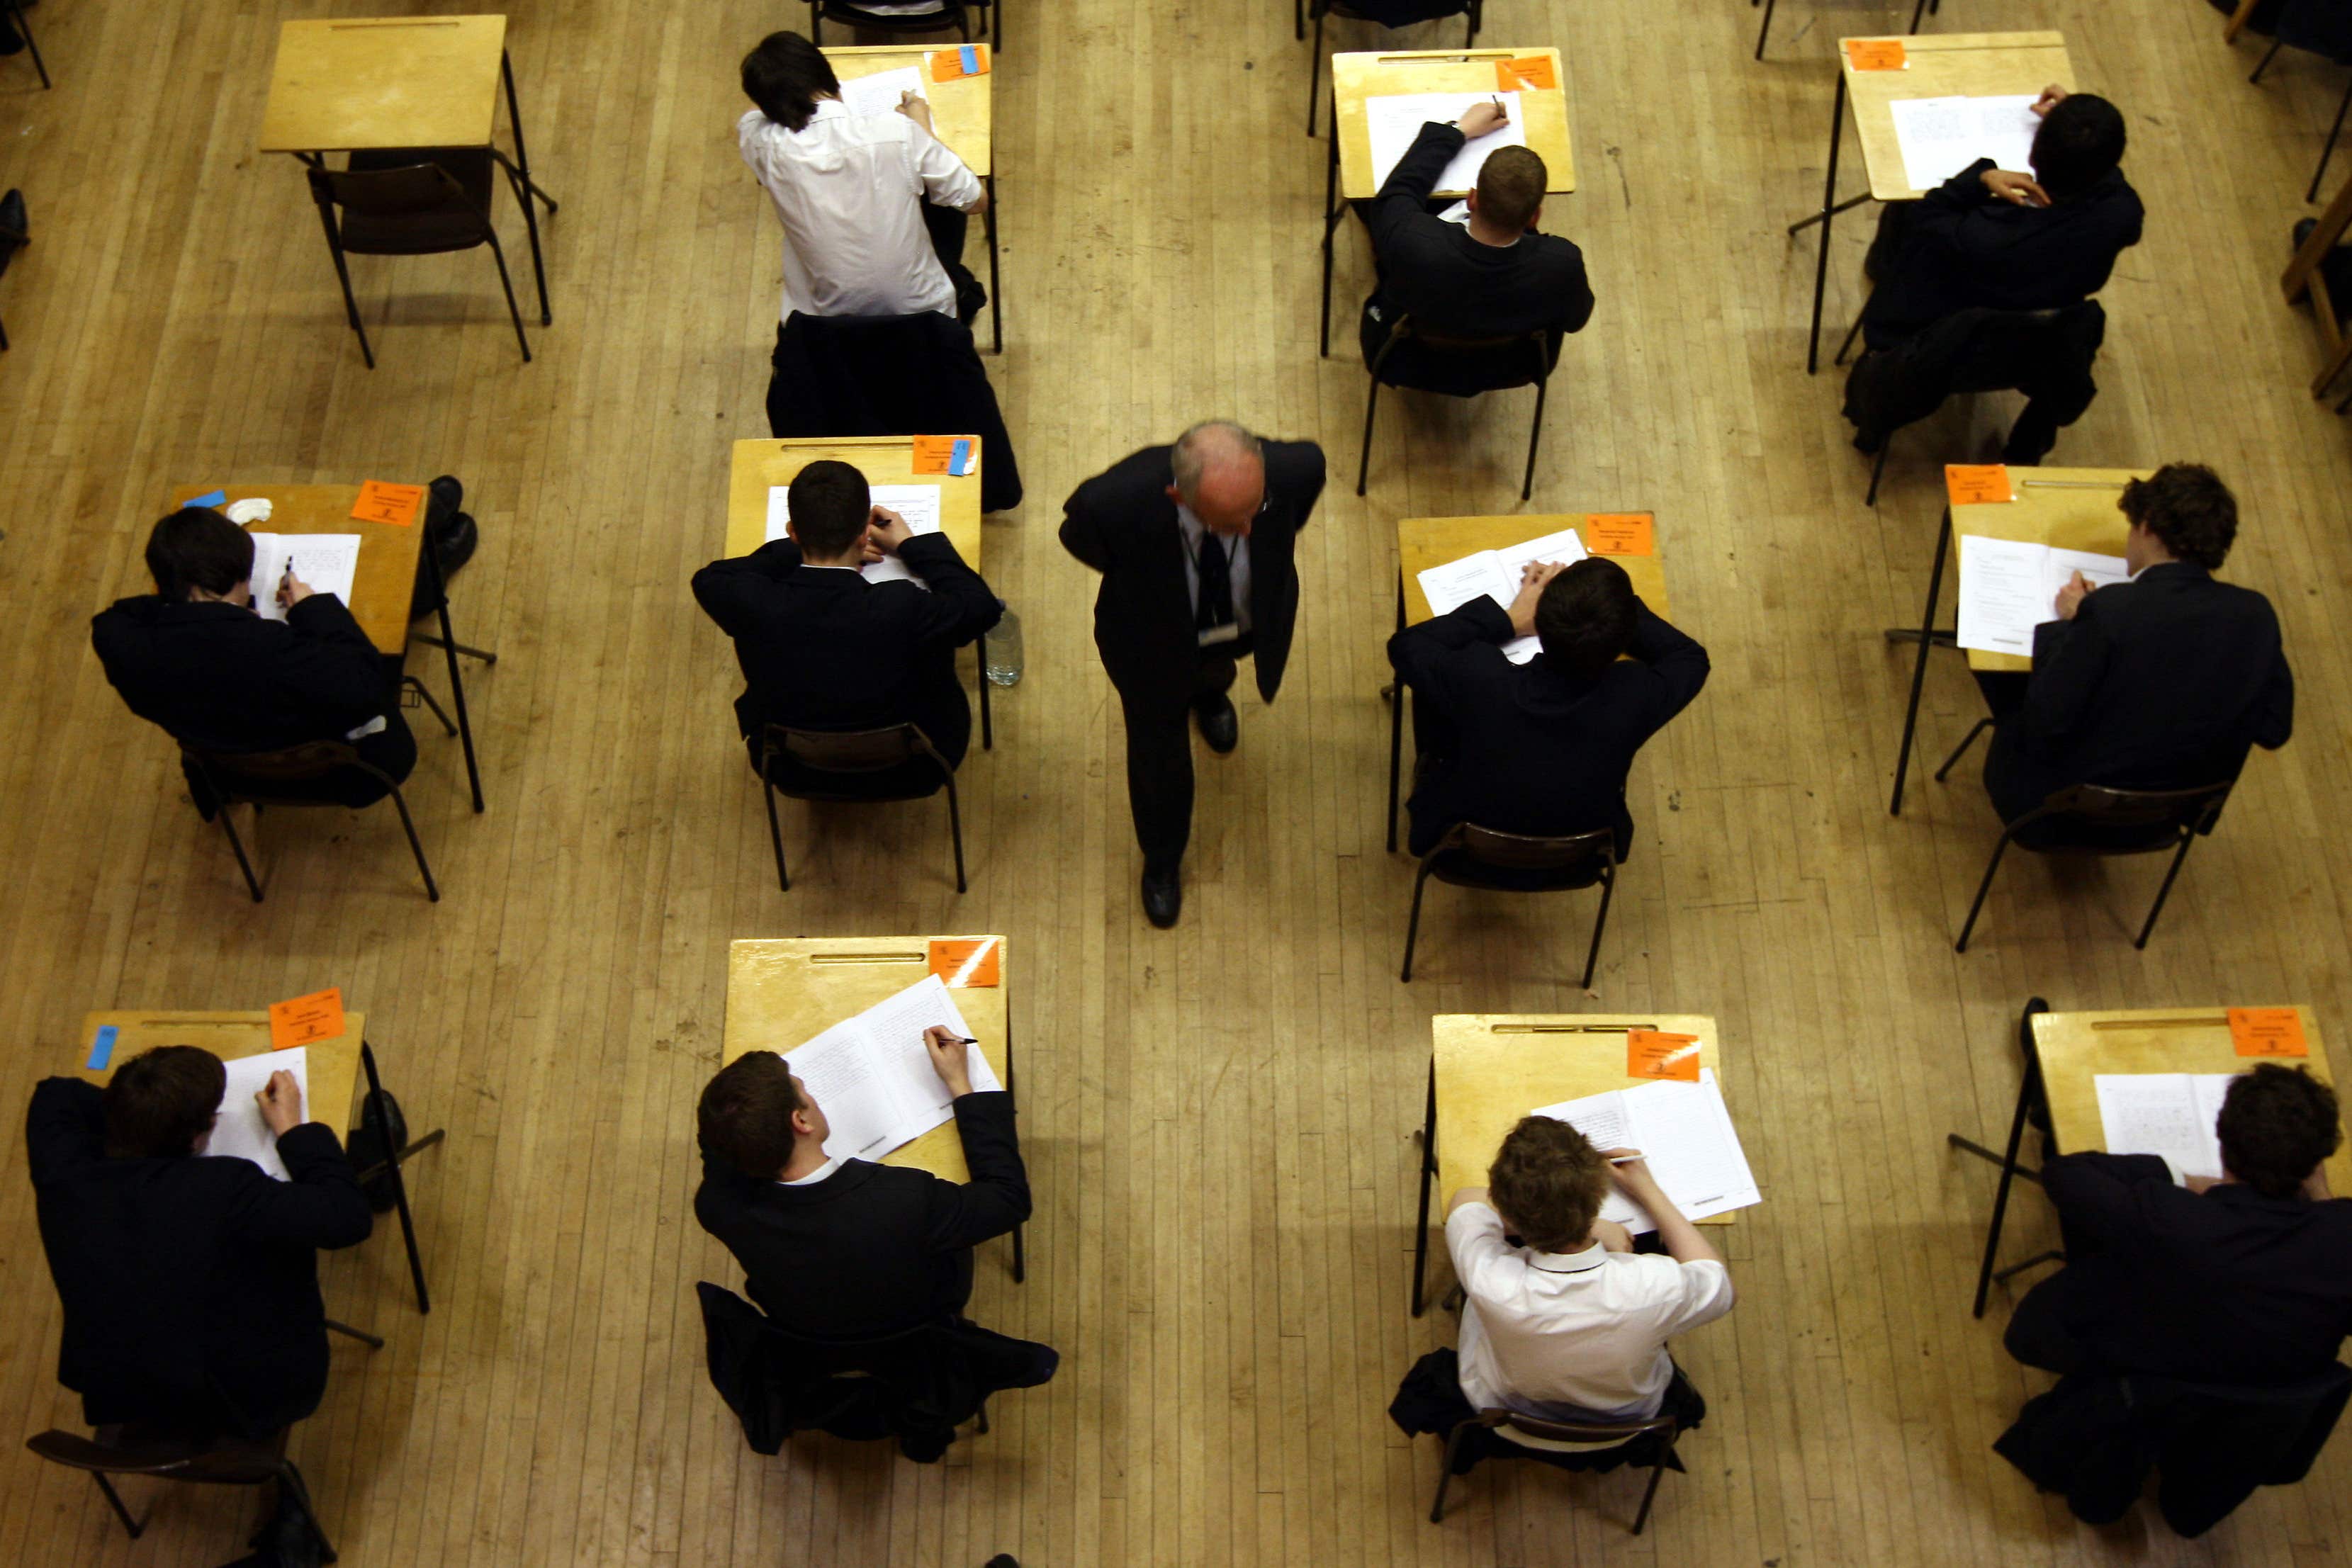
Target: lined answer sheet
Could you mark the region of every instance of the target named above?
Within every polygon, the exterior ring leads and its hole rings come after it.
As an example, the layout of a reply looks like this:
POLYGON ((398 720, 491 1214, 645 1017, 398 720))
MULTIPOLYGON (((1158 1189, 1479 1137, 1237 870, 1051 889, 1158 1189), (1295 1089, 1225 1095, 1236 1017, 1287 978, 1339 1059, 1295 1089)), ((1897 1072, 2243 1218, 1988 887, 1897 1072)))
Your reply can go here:
POLYGON ((920 67, 912 65, 840 81, 839 98, 852 114, 862 115, 897 111, 906 92, 928 99, 920 67))
MULTIPOLYGON (((941 487, 936 484, 870 486, 870 504, 900 514, 913 535, 940 532, 941 487)), ((789 486, 769 486, 765 540, 785 538, 790 519, 789 486)), ((900 580, 921 583, 920 579, 893 555, 862 567, 862 575, 873 582, 900 580)))
POLYGON ((2106 1151, 2116 1154, 2153 1154, 2166 1156, 2181 1174, 2219 1178, 2223 1173, 2215 1127, 2222 1103, 2235 1074, 2096 1074, 2095 1083, 2106 1151))
POLYGON ((1498 103, 1507 116, 1507 124, 1486 135, 1465 142, 1432 186, 1436 192, 1471 189, 1488 154, 1504 146, 1527 146, 1519 92, 1448 92, 1369 97, 1364 100, 1375 188, 1383 183, 1411 147, 1425 121, 1448 122, 1458 119, 1473 103, 1498 103))
POLYGON ((254 1096, 262 1090, 276 1071, 291 1071, 300 1091, 305 1120, 320 1120, 310 1102, 306 1046, 288 1050, 268 1051, 224 1061, 226 1079, 222 1101, 205 1151, 207 1156, 242 1157, 260 1166, 267 1175, 280 1182, 291 1179, 278 1151, 276 1136, 269 1132, 254 1096))
MULTIPOLYGON (((951 1099, 932 1066, 922 1039, 925 1030, 940 1025, 966 1039, 972 1034, 940 977, 927 974, 923 979, 825 1030, 784 1056, 827 1118, 831 1131, 824 1148, 829 1157, 878 1159, 950 1119, 951 1099)), ((975 1092, 997 1091, 1003 1084, 981 1051, 967 1047, 969 1075, 975 1092)))
MULTIPOLYGON (((1577 531, 1571 528, 1538 537, 1502 549, 1482 550, 1416 574, 1433 615, 1444 615, 1484 595, 1507 611, 1517 595, 1524 567, 1538 561, 1566 565, 1586 559, 1587 551, 1577 531)), ((1517 664, 1528 662, 1541 650, 1537 637, 1516 637, 1502 645, 1505 655, 1517 664)))
MULTIPOLYGON (((1702 1069, 1698 1083, 1661 1081, 1538 1108, 1528 1113, 1568 1122, 1601 1149, 1627 1146, 1639 1151, 1670 1201, 1686 1218, 1694 1220, 1760 1203, 1760 1195, 1723 1102, 1713 1069, 1702 1069)), ((1657 1228, 1653 1218, 1613 1187, 1601 1215, 1640 1235, 1657 1228)))
POLYGON ((2056 595, 2077 570, 2096 589, 2128 581, 2128 570, 2124 558, 1976 535, 1959 537, 1959 586, 1957 640, 1961 648, 2032 657, 2036 626, 2057 619, 2056 595))
POLYGON ((291 562, 294 576, 317 592, 331 594, 350 608, 362 536, 356 534, 282 534, 248 530, 256 552, 250 583, 254 609, 262 618, 283 622, 288 615, 276 598, 279 583, 291 562))
POLYGON ((1931 191, 1980 158, 1990 158, 1998 169, 2026 173, 2032 169, 2031 150, 2042 120, 2031 110, 2036 95, 2002 95, 1983 97, 1955 96, 1895 100, 1889 105, 1908 181, 1915 191, 1931 191))

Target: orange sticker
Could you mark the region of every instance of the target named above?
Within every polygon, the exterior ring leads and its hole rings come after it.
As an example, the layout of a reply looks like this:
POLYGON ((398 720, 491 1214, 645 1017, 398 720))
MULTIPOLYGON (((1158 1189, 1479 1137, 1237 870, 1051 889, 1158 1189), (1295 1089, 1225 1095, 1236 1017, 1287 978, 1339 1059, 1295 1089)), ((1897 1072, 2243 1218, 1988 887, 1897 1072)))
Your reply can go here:
POLYGON ((2242 1057, 2307 1057, 2308 1048, 2298 1011, 2293 1008, 2227 1009, 2228 1022, 2236 1053, 2242 1057))
POLYGON ((979 438, 975 436, 917 435, 911 437, 911 472, 918 475, 934 475, 968 476, 972 470, 972 456, 979 445, 979 438))
POLYGON ((989 47, 984 44, 967 44, 956 47, 935 50, 931 57, 931 79, 942 83, 989 73, 991 67, 989 47))
POLYGON ((1532 57, 1496 61, 1498 89, 1505 91, 1531 90, 1557 90, 1558 81, 1549 57, 1532 57))
POLYGON ((1947 465, 1946 469, 1948 498, 1953 505, 2007 504, 2016 499, 2006 465, 1947 465))
POLYGON ((1591 514, 1585 518, 1585 543, 1592 554, 1648 556, 1654 553, 1653 514, 1591 514))
POLYGON ((1001 985, 1000 969, 1001 939, 992 937, 967 940, 933 940, 929 943, 929 969, 951 988, 992 988, 1001 985))
POLYGON ((362 485, 359 498, 351 515, 353 518, 397 526, 408 526, 413 522, 425 495, 425 486, 369 480, 362 485))
POLYGON ((1905 46, 1901 38, 1847 38, 1843 42, 1852 68, 1858 71, 1898 70, 1907 68, 1905 46))
POLYGON ((284 1050, 341 1037, 345 1031, 345 1016, 339 988, 331 988, 270 1005, 268 1013, 272 1050, 284 1050))
POLYGON ((1630 1029, 1627 1034, 1627 1074, 1633 1076, 1696 1082, 1700 1075, 1700 1053, 1697 1036, 1630 1029))

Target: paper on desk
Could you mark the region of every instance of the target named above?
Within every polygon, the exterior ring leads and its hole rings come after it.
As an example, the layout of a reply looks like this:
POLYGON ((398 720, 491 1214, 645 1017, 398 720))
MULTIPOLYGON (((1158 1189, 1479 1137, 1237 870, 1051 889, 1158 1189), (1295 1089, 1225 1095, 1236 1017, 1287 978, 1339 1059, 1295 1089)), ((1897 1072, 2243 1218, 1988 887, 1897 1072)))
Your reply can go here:
POLYGON ((2127 581, 2128 574, 2124 558, 1974 535, 1960 538, 1960 578, 1957 640, 1960 647, 2031 658, 2036 626, 2057 619, 2054 600, 2077 570, 2097 588, 2127 581))
POLYGON ((269 1132, 254 1098, 278 1070, 291 1071, 300 1090, 305 1121, 320 1120, 311 1104, 307 1072, 307 1048, 296 1047, 224 1061, 226 1081, 223 1097, 205 1153, 209 1156, 240 1156, 257 1165, 274 1180, 286 1181, 290 1177, 278 1154, 276 1137, 269 1132))
POLYGON ((356 534, 310 534, 289 535, 248 531, 256 551, 250 582, 254 610, 265 619, 284 622, 287 611, 277 601, 278 587, 291 559, 295 576, 317 592, 332 594, 349 608, 362 538, 356 534))
POLYGON ((1437 217, 1444 222, 1467 226, 1470 216, 1466 200, 1456 201, 1437 214, 1437 217))
MULTIPOLYGON (((1538 1108, 1529 1113, 1570 1123, 1598 1148, 1630 1147, 1638 1150, 1667 1197, 1685 1218, 1694 1220, 1761 1203, 1760 1195, 1725 1106, 1713 1069, 1702 1068, 1697 1083, 1664 1080, 1538 1108)), ((1655 1220, 1613 1186, 1600 1213, 1637 1235, 1655 1230, 1655 1220)))
MULTIPOLYGON (((870 504, 895 511, 903 517, 912 534, 924 534, 940 532, 940 486, 934 483, 899 486, 871 486, 870 504)), ((771 486, 769 489, 765 539, 771 541, 784 538, 790 516, 788 486, 771 486)), ((920 579, 892 556, 863 567, 862 573, 871 582, 902 580, 922 586, 920 579)))
MULTIPOLYGON (((828 1157, 878 1159, 951 1118, 950 1098, 931 1064, 922 1039, 924 1030, 939 1024, 967 1039, 972 1035, 940 977, 928 974, 920 981, 826 1030, 788 1054, 788 1062, 826 1115, 832 1130, 824 1147, 828 1157)), ((975 1048, 966 1048, 971 1080, 976 1092, 1003 1087, 984 1056, 975 1048)))
POLYGON ((1518 93, 1488 91, 1393 95, 1367 98, 1365 107, 1375 189, 1382 183, 1409 150, 1425 121, 1452 122, 1475 103, 1500 103, 1507 117, 1507 124, 1465 144, 1448 163, 1433 185, 1433 191, 1459 191, 1472 188, 1486 157, 1499 147, 1527 145, 1518 93))
POLYGON ((2016 172, 2031 171, 2031 149, 2042 120, 2032 112, 2034 94, 1983 97, 1943 97, 1894 100, 1890 108, 1909 183, 1916 192, 1933 190, 1979 158, 1990 158, 1997 168, 2016 172))
MULTIPOLYGON (((1445 614, 1484 595, 1507 611, 1518 593, 1523 568, 1535 560, 1571 565, 1588 555, 1580 536, 1571 528, 1537 538, 1502 549, 1483 550, 1416 574, 1435 616, 1445 614)), ((1528 663, 1540 649, 1537 637, 1517 637, 1502 645, 1507 658, 1516 664, 1528 663)))
POLYGON ((863 115, 897 111, 904 93, 911 92, 918 97, 927 99, 920 67, 911 65, 840 81, 839 97, 851 114, 863 115))
POLYGON ((2168 1157, 2181 1174, 2218 1178, 2223 1175, 2215 1125, 2233 1074, 2096 1074, 2094 1079, 2106 1151, 2115 1154, 2155 1154, 2168 1157))

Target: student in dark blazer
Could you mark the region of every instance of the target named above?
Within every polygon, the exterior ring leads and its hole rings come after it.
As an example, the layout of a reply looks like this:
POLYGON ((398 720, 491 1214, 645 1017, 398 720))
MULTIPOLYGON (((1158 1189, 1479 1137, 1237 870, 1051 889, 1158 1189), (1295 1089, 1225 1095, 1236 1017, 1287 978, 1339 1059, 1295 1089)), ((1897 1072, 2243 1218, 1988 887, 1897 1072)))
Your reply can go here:
POLYGON ((1532 836, 1561 836, 1611 827, 1620 862, 1631 854, 1633 826, 1623 795, 1627 775, 1638 748, 1696 697, 1710 672, 1706 650, 1647 609, 1617 562, 1594 557, 1570 565, 1532 563, 1508 612, 1485 596, 1393 635, 1388 646, 1391 665, 1413 695, 1416 744, 1422 758, 1409 804, 1412 853, 1424 855, 1458 821, 1532 836), (1502 644, 1532 634, 1542 650, 1524 664, 1510 662, 1502 644))
POLYGON ((1185 716, 1192 713, 1212 751, 1226 755, 1238 744, 1237 715, 1228 695, 1241 657, 1254 657, 1260 696, 1271 703, 1283 678, 1296 622, 1298 593, 1293 539, 1307 520, 1326 478, 1323 453, 1312 443, 1262 441, 1236 423, 1216 420, 1192 426, 1173 445, 1145 448, 1080 485, 1067 501, 1059 539, 1073 556, 1102 574, 1095 611, 1095 643, 1125 712, 1131 810, 1143 858, 1142 895, 1147 915, 1156 926, 1172 926, 1181 913, 1181 862, 1189 836, 1194 782, 1185 716))
POLYGON ((2050 1159, 2043 1166, 2043 1186, 2059 1213, 2068 1262, 2021 1301, 2005 1337, 2018 1360, 2058 1373, 2152 1374, 2200 1383, 2275 1386, 2314 1377, 2334 1362, 2352 1324, 2352 1198, 2330 1196, 2322 1165, 2342 1141, 2336 1096, 2305 1070, 2265 1062, 2232 1081, 2215 1127, 2225 1175, 2219 1180, 2179 1175, 2161 1155, 2083 1153, 2050 1159))
MULTIPOLYGON (((1496 149, 1481 167, 1465 225, 1444 221, 1426 210, 1437 180, 1466 141, 1490 132, 1504 123, 1503 110, 1492 104, 1473 105, 1456 122, 1425 123, 1366 212, 1381 282, 1363 308, 1359 338, 1367 367, 1373 363, 1399 316, 1410 315, 1419 328, 1455 337, 1503 337, 1542 329, 1549 333, 1548 358, 1556 359, 1563 335, 1581 330, 1592 315, 1594 300, 1580 248, 1567 239, 1538 232, 1549 174, 1541 157, 1524 146, 1496 149)), ((1391 351, 1382 374, 1423 389, 1470 394, 1492 384, 1506 355, 1512 369, 1525 362, 1524 353, 1513 348, 1496 356, 1429 355, 1410 339, 1391 351)))
POLYGON ((372 1231, 372 1211, 333 1131, 304 1117, 299 1089, 290 1072, 277 1071, 257 1099, 291 1180, 275 1181, 247 1159, 202 1157, 225 1086, 219 1060, 195 1047, 167 1045, 121 1062, 103 1090, 80 1079, 50 1078, 37 1084, 26 1122, 26 1145, 39 1228, 65 1315, 58 1377, 80 1395, 92 1426, 134 1423, 261 1441, 315 1410, 324 1392, 329 1358, 314 1252, 357 1244, 372 1231))
MULTIPOLYGON (((398 782, 415 768, 416 747, 398 706, 399 661, 380 653, 339 598, 314 591, 289 573, 270 590, 286 612, 282 622, 265 619, 252 608, 253 543, 246 532, 215 509, 192 506, 156 522, 144 553, 157 592, 120 600, 91 620, 91 643, 110 680, 135 715, 162 727, 187 747, 222 753, 274 751, 320 740, 349 741, 363 759, 398 782)), ((354 808, 370 804, 388 792, 383 782, 358 769, 345 769, 326 780, 321 791, 354 808)), ((201 774, 186 770, 193 797, 208 818, 215 805, 201 774)))
POLYGON ((805 466, 789 486, 790 535, 740 558, 715 561, 695 573, 692 589, 704 612, 733 639, 747 687, 734 706, 756 769, 765 724, 839 732, 914 722, 950 767, 959 765, 969 746, 971 709, 955 668, 954 653, 997 623, 1003 607, 979 574, 964 564, 945 533, 912 534, 898 513, 871 505, 868 482, 849 464, 823 459, 805 466), (918 580, 867 581, 860 568, 893 556, 918 580))
POLYGON ((2037 626, 2031 674, 1980 676, 1997 723, 1983 777, 1996 809, 2008 822, 2042 804, 2049 793, 2081 782, 2153 789, 2188 788, 2237 778, 2252 744, 2275 750, 2291 737, 2294 690, 2275 614, 2262 593, 2214 580, 2238 529, 2234 497, 2210 467, 2175 464, 2124 486, 2118 506, 2131 523, 2125 552, 2131 580, 2095 591, 2077 574, 2056 598, 2057 620, 2037 626))
POLYGON ((795 1335, 819 1339, 870 1338, 960 1316, 972 1288, 971 1248, 1024 1222, 1032 1207, 1009 1092, 973 1092, 962 1040, 937 1027, 926 1032, 924 1044, 947 1090, 971 1179, 961 1186, 911 1168, 827 1156, 823 1147, 831 1131, 824 1111, 781 1055, 754 1051, 725 1067, 706 1087, 698 1112, 705 1175, 694 1199, 697 1220, 730 1250, 747 1275, 747 1292, 776 1325, 795 1335))

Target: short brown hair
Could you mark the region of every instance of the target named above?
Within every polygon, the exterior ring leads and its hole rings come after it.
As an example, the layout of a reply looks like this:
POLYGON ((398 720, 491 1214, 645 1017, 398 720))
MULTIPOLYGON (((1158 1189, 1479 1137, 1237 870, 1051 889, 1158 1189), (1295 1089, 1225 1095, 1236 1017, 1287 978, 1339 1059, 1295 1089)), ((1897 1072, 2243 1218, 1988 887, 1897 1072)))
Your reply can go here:
POLYGON ((2118 507, 2132 523, 2147 528, 2175 557, 2211 571, 2221 568, 2233 543, 2239 519, 2234 497, 2210 467, 2196 464, 2167 464, 2145 479, 2130 479, 2122 490, 2118 507))
POLYGON ((2291 1197, 2342 1141, 2335 1091, 2300 1067, 2292 1070, 2274 1062, 2263 1062, 2231 1082, 2217 1120, 2217 1137, 2228 1173, 2266 1197, 2291 1197))
POLYGON ((1495 150, 1482 164, 1476 183, 1480 214, 1492 224, 1516 231, 1525 229, 1533 219, 1545 195, 1549 172, 1540 155, 1523 146, 1507 146, 1495 150))
POLYGON ((1608 1167, 1599 1150, 1572 1125, 1545 1116, 1524 1116, 1507 1136, 1488 1172, 1492 1205, 1526 1246, 1539 1251, 1563 1251, 1584 1245, 1610 1186, 1608 1167))
POLYGON ((192 1155, 196 1141, 210 1132, 226 1089, 226 1071, 221 1061, 205 1049, 186 1045, 155 1047, 128 1060, 116 1069, 102 1092, 106 1155, 119 1158, 170 1158, 192 1155))
POLYGON ((698 1129, 704 1149, 746 1176, 772 1178, 790 1162, 794 1149, 793 1113, 806 1107, 783 1057, 771 1051, 754 1051, 722 1068, 705 1088, 698 1104, 698 1129))

